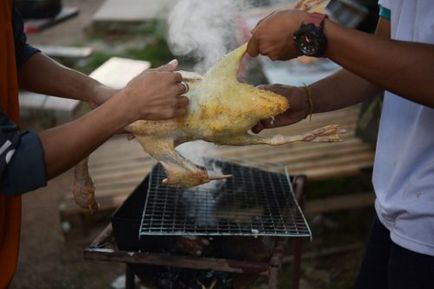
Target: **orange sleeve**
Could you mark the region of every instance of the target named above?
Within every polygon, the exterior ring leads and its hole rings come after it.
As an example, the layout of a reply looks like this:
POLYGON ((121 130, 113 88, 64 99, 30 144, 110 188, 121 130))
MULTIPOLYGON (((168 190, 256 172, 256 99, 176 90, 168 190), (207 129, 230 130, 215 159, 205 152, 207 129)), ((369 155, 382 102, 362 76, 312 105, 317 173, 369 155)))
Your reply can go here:
MULTIPOLYGON (((12 23, 12 0, 0 0, 0 60, 0 91, 0 109, 7 114, 10 119, 17 123, 19 119, 18 92, 18 85, 15 56, 14 37, 12 23)), ((4 289, 8 287, 15 273, 18 260, 19 243, 20 239, 21 211, 21 197, 0 196, 0 289, 4 289)))
POLYGON ((4 289, 8 287, 15 273, 17 264, 20 238, 21 210, 21 197, 9 197, 0 195, 0 269, 0 289, 4 289))

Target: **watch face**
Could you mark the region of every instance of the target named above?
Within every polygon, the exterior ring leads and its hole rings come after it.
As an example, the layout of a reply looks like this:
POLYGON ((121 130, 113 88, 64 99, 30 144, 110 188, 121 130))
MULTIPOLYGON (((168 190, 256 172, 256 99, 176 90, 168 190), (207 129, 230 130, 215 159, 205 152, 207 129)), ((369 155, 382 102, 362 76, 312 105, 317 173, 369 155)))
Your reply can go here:
POLYGON ((316 37, 310 33, 305 33, 301 35, 298 44, 299 48, 304 55, 308 55, 311 56, 317 54, 320 44, 317 37, 316 37))
POLYGON ((326 43, 325 37, 322 32, 322 28, 316 26, 312 24, 303 24, 300 28, 294 35, 294 40, 298 48, 303 55, 312 56, 317 56, 321 54, 324 50, 326 43))

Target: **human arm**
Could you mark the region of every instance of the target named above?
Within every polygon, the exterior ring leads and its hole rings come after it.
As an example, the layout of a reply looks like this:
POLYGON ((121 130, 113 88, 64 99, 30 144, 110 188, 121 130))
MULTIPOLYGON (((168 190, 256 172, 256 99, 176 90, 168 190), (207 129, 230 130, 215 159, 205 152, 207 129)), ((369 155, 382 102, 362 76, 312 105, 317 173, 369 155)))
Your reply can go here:
POLYGON ((79 72, 62 65, 42 53, 34 53, 22 66, 18 71, 20 87, 30 91, 39 93, 84 101, 88 102, 93 108, 103 103, 118 91, 107 87, 97 81, 79 72))
MULTIPOLYGON (((392 40, 388 38, 379 37, 343 27, 327 19, 324 26, 325 34, 328 40, 325 55, 349 71, 384 89, 388 90, 408 99, 430 107, 434 107, 434 86, 428 85, 434 77, 434 45, 392 40)), ((285 10, 274 13, 264 20, 252 31, 253 35, 249 45, 248 51, 250 55, 255 56, 263 53, 273 59, 290 59, 301 55, 293 40, 292 35, 306 18, 308 14, 302 11, 285 10)), ((379 21, 386 23, 381 25, 390 25, 388 21, 383 19, 379 21)))
POLYGON ((289 109, 282 114, 270 119, 261 120, 252 130, 254 133, 258 133, 264 129, 290 125, 304 119, 311 113, 321 113, 339 109, 359 103, 375 95, 381 91, 379 88, 354 74, 346 70, 342 69, 334 74, 319 81, 305 88, 277 84, 265 85, 261 86, 262 89, 269 90, 286 97, 290 105, 289 109), (307 92, 310 91, 311 105, 309 102, 307 92))
POLYGON ((20 87, 34 92, 67 98, 76 99, 88 102, 93 108, 101 104, 117 92, 117 90, 107 87, 95 80, 81 73, 66 67, 60 64, 42 53, 27 43, 27 39, 24 30, 23 20, 18 12, 15 8, 13 11, 13 26, 18 75, 20 87))
POLYGON ((188 99, 183 95, 186 91, 185 87, 181 84, 182 76, 174 71, 177 66, 175 62, 155 70, 146 71, 131 81, 125 89, 115 95, 102 105, 80 118, 63 126, 48 130, 40 134, 42 144, 44 148, 47 173, 48 178, 54 177, 73 166, 112 135, 134 121, 141 119, 152 120, 163 120, 181 116, 185 114, 188 103, 188 99))
POLYGON ((172 63, 158 69, 146 71, 131 81, 125 89, 115 95, 102 105, 80 118, 64 125, 42 132, 36 140, 33 133, 33 140, 30 144, 33 158, 27 158, 20 153, 22 148, 24 134, 16 131, 7 139, 16 139, 15 146, 11 147, 15 152, 6 167, 0 170, 0 177, 2 185, 0 189, 1 193, 17 194, 35 188, 35 184, 30 184, 25 187, 17 185, 17 178, 8 178, 7 176, 21 175, 20 171, 29 171, 28 167, 32 167, 30 173, 42 173, 34 169, 43 168, 42 177, 40 175, 38 184, 42 185, 41 178, 45 181, 58 175, 74 165, 121 128, 138 119, 145 119, 152 120, 173 118, 185 114, 188 100, 181 94, 185 93, 185 88, 181 83, 182 77, 179 73, 175 73, 176 63, 172 63))
POLYGON ((68 169, 78 162, 112 135, 115 129, 127 123, 127 114, 122 114, 122 109, 114 110, 116 104, 120 105, 119 97, 115 96, 105 104, 79 119, 61 126, 42 132, 38 135, 32 132, 20 132, 14 123, 9 120, 6 115, 1 114, 0 136, 1 144, 5 149, 0 151, 0 193, 7 195, 15 195, 33 190, 46 185, 47 181, 68 169))
MULTIPOLYGON (((310 85, 307 90, 303 88, 278 85, 273 85, 263 86, 263 89, 271 90, 288 98, 291 107, 284 113, 272 119, 261 120, 251 131, 258 133, 265 128, 269 128, 289 125, 297 122, 307 117, 309 113, 318 113, 331 111, 346 107, 363 101, 381 92, 381 88, 345 69, 342 69, 334 74, 310 85), (312 108, 309 107, 308 97, 305 93, 310 90, 312 101, 312 108)), ((385 38, 389 38, 390 26, 389 22, 380 20, 375 33, 376 37, 385 38)))

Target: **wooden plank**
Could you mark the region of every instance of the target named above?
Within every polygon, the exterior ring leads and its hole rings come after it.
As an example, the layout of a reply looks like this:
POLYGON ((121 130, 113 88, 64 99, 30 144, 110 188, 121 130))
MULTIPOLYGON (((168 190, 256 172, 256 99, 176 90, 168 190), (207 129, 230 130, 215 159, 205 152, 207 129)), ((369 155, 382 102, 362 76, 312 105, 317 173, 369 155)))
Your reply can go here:
POLYGON ((304 212, 307 214, 312 214, 327 213, 339 211, 344 210, 348 210, 367 207, 373 206, 375 199, 375 194, 371 192, 364 193, 358 193, 347 195, 337 196, 307 201, 304 208, 304 212))
MULTIPOLYGON (((307 162, 299 163, 301 162, 287 164, 288 170, 297 170, 299 171, 311 167, 317 168, 326 167, 330 168, 331 164, 333 166, 349 164, 367 161, 373 161, 373 156, 371 152, 367 152, 359 155, 355 155, 351 154, 341 156, 329 159, 320 159, 314 162, 307 162)), ((283 158, 281 162, 286 164, 286 160, 283 158)))
POLYGON ((344 152, 351 150, 355 152, 363 150, 373 150, 368 146, 360 142, 360 140, 354 139, 351 140, 331 145, 326 144, 307 146, 301 145, 297 146, 285 146, 273 148, 273 149, 253 151, 249 150, 240 150, 237 154, 233 153, 229 154, 223 153, 221 155, 222 157, 231 158, 240 158, 249 157, 257 159, 271 158, 278 156, 285 155, 288 160, 292 161, 296 161, 304 159, 321 157, 323 155, 333 155, 338 154, 341 149, 344 152))
POLYGON ((366 169, 372 167, 373 160, 368 160, 356 163, 341 165, 335 165, 328 167, 317 168, 313 168, 301 170, 291 170, 288 172, 295 175, 300 174, 304 174, 308 176, 309 180, 314 181, 337 178, 342 177, 353 176, 359 174, 362 169, 366 169))
POLYGON ((136 181, 140 181, 151 171, 152 167, 147 167, 149 168, 128 172, 120 172, 109 174, 111 175, 103 176, 94 179, 96 187, 100 188, 104 186, 109 186, 114 183, 120 182, 125 183, 135 183, 137 186, 138 182, 136 181))
POLYGON ((254 156, 251 157, 247 156, 242 156, 238 158, 229 158, 233 161, 244 160, 260 167, 263 164, 270 164, 287 165, 290 170, 294 170, 302 174, 303 174, 304 170, 308 170, 311 168, 316 168, 334 166, 355 162, 367 160, 372 161, 374 156, 371 150, 362 148, 357 153, 353 153, 351 150, 347 150, 345 154, 342 153, 338 150, 332 152, 324 150, 324 151, 317 150, 318 157, 314 158, 304 158, 301 154, 298 160, 293 160, 299 156, 289 154, 291 153, 283 154, 277 154, 273 157, 269 156, 261 159, 254 156))
POLYGON ((94 173, 93 168, 90 169, 90 172, 96 177, 98 177, 104 174, 116 172, 133 170, 142 168, 145 169, 148 167, 152 166, 153 162, 150 158, 149 162, 137 162, 125 163, 121 162, 119 163, 114 167, 106 166, 108 167, 102 167, 98 168, 94 173))
POLYGON ((42 51, 45 54, 51 57, 57 58, 68 59, 80 59, 87 58, 93 53, 93 49, 89 47, 81 47, 63 46, 41 45, 37 45, 36 47, 42 51))
POLYGON ((344 151, 345 150, 327 153, 327 151, 319 151, 315 152, 316 157, 312 158, 307 158, 303 156, 295 157, 291 155, 282 154, 280 155, 278 154, 273 157, 263 158, 253 158, 254 162, 260 164, 262 160, 263 162, 268 163, 285 164, 291 169, 314 167, 322 166, 337 165, 345 159, 352 161, 356 161, 361 159, 359 158, 365 158, 372 159, 372 152, 366 149, 358 150, 352 150, 344 151))

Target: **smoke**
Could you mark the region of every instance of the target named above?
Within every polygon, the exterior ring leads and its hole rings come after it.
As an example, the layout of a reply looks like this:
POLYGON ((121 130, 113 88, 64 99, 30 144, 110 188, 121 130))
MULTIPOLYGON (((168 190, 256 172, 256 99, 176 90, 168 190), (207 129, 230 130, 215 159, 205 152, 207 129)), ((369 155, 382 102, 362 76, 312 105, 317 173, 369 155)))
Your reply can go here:
MULTIPOLYGON (((168 17, 168 43, 171 50, 175 55, 192 57, 196 63, 194 70, 199 73, 203 74, 213 65, 228 52, 244 42, 248 36, 242 14, 247 11, 250 7, 257 6, 292 2, 287 0, 179 0, 173 8, 168 17)), ((210 182, 199 187, 184 191, 182 198, 188 205, 188 214, 195 215, 199 210, 206 218, 198 221, 200 225, 213 225, 217 221, 214 216, 215 206, 221 197, 220 192, 221 187, 225 184, 225 180, 210 182), (202 201, 204 192, 209 193, 208 203, 202 201)), ((195 141, 178 146, 177 151, 196 164, 206 168, 213 175, 223 175, 222 169, 207 159, 218 158, 215 145, 201 141, 195 141)))
MULTIPOLYGON (((171 49, 175 55, 193 57, 196 63, 194 70, 202 74, 206 71, 229 51, 238 45, 242 43, 241 13, 249 7, 247 1, 243 0, 179 0, 170 13, 168 19, 168 42, 171 49)), ((177 149, 181 154, 198 165, 205 167, 211 171, 212 175, 219 175, 223 174, 222 170, 212 163, 209 163, 206 159, 216 157, 215 145, 201 141, 196 141, 179 146, 177 149)), ((214 181, 201 186, 201 189, 208 190, 221 186, 222 181, 214 181)))
MULTIPOLYGON (((209 176, 219 176, 224 174, 221 168, 217 166, 215 162, 209 160, 219 158, 216 149, 216 145, 214 144, 199 140, 195 141, 182 144, 176 148, 178 152, 189 160, 198 165, 205 168, 209 171, 209 176)), ((201 189, 208 190, 214 187, 223 185, 225 180, 217 180, 201 185, 201 189)))
MULTIPOLYGON (((215 180, 193 188, 184 190, 181 197, 186 207, 186 214, 190 217, 195 218, 196 224, 199 226, 212 226, 216 225, 218 220, 215 217, 215 210, 219 200, 222 196, 221 189, 225 184, 227 180, 215 180)), ((209 160, 218 157, 215 149, 216 145, 199 140, 193 142, 185 143, 177 147, 177 151, 191 161, 200 166, 205 167, 208 171, 209 175, 223 175, 222 169, 214 162, 209 160)))
POLYGON ((247 1, 243 0, 180 0, 175 6, 169 16, 168 22, 169 26, 168 37, 169 46, 175 55, 184 55, 193 56, 198 63, 195 68, 196 72, 203 73, 230 50, 242 42, 242 31, 240 23, 241 19, 240 14, 249 7, 247 1))

